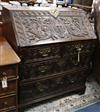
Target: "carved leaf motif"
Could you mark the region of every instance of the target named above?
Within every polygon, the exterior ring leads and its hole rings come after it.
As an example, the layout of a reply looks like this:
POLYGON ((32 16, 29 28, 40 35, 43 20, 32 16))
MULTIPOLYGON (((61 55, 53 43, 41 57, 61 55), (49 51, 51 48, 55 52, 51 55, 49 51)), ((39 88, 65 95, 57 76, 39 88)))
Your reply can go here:
POLYGON ((68 38, 74 39, 79 37, 79 39, 82 38, 89 38, 90 35, 87 28, 86 29, 87 25, 83 21, 83 19, 86 21, 87 22, 85 18, 83 17, 82 19, 82 15, 79 15, 77 12, 75 15, 73 11, 67 12, 66 11, 60 12, 59 13, 58 17, 54 18, 56 17, 51 16, 49 12, 45 11, 38 11, 34 10, 32 11, 20 11, 14 12, 13 10, 13 18, 16 31, 17 37, 17 42, 21 45, 23 46, 28 45, 32 45, 36 43, 42 42, 46 42, 59 41, 67 41, 68 38))

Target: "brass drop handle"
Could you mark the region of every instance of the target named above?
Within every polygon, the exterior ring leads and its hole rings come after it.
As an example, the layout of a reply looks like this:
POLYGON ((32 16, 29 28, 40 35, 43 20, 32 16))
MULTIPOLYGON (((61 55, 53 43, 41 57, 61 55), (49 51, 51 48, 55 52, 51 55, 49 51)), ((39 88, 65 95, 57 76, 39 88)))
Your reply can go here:
POLYGON ((37 86, 38 90, 41 92, 45 91, 44 90, 43 85, 39 82, 38 81, 37 86))
POLYGON ((42 56, 46 57, 47 56, 48 56, 51 51, 51 49, 50 48, 47 48, 39 50, 39 53, 43 55, 42 56))
POLYGON ((74 80, 76 79, 72 78, 69 74, 68 79, 71 84, 72 84, 76 81, 74 80))
POLYGON ((47 67, 43 65, 38 68, 41 73, 42 73, 46 72, 47 68, 47 67))
POLYGON ((74 65, 78 65, 80 61, 80 56, 82 48, 80 47, 76 47, 77 54, 77 58, 75 55, 75 59, 72 59, 72 60, 74 64, 74 65))
POLYGON ((71 84, 72 83, 76 82, 74 80, 70 80, 71 84))
POLYGON ((80 48, 77 49, 78 53, 78 57, 77 60, 79 64, 80 61, 80 54, 82 49, 80 48))

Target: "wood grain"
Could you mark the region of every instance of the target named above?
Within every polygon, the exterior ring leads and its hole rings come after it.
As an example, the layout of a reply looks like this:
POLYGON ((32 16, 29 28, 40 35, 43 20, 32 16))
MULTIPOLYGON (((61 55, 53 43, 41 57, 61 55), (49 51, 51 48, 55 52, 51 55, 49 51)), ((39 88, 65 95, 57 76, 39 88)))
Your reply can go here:
POLYGON ((2 66, 12 64, 19 63, 20 61, 20 59, 14 51, 7 41, 4 37, 0 37, 0 66, 2 66))

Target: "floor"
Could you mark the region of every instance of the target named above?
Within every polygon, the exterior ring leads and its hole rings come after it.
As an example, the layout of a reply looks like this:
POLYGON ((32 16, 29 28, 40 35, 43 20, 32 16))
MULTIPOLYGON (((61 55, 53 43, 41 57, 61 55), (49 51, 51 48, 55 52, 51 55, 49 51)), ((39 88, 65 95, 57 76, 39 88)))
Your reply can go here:
POLYGON ((81 109, 75 112, 100 112, 100 101, 91 105, 81 109))
POLYGON ((31 108, 27 110, 24 111, 27 112, 74 112, 81 108, 85 106, 90 105, 94 103, 99 101, 100 99, 100 85, 98 85, 98 84, 94 79, 93 77, 89 77, 87 80, 86 85, 86 89, 85 94, 81 95, 77 95, 77 94, 69 96, 68 96, 58 99, 54 101, 43 104, 40 105, 33 108, 31 108))

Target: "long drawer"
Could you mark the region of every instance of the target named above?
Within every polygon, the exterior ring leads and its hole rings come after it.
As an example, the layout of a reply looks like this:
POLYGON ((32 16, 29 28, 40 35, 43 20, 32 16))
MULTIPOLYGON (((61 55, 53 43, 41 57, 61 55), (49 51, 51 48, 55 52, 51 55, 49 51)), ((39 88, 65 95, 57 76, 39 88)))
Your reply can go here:
MULTIPOLYGON (((73 92, 73 90, 72 86, 77 84, 77 85, 81 86, 80 85, 85 83, 86 78, 88 74, 88 70, 84 70, 86 71, 75 72, 71 74, 65 74, 65 75, 53 78, 51 77, 50 79, 44 80, 45 79, 36 82, 32 81, 34 82, 29 82, 25 84, 22 84, 21 82, 20 86, 20 90, 18 91, 20 91, 19 95, 20 93, 20 97, 19 99, 21 103, 26 103, 33 100, 43 97, 48 96, 51 94, 60 93, 58 92, 68 91, 72 89, 73 92)), ((74 87, 75 89, 75 86, 74 87)))
POLYGON ((42 45, 44 46, 32 47, 23 47, 19 49, 19 55, 22 61, 28 61, 26 60, 34 62, 35 61, 40 61, 44 59, 50 59, 60 57, 61 53, 61 47, 58 45, 48 45, 50 46, 46 45, 42 45))
POLYGON ((64 43, 52 45, 39 46, 35 48, 33 47, 28 47, 28 49, 24 48, 21 48, 20 51, 20 55, 22 55, 22 63, 20 65, 19 69, 20 75, 20 79, 23 80, 34 79, 38 79, 42 77, 43 78, 49 75, 54 75, 58 73, 62 73, 62 71, 64 72, 68 70, 71 70, 75 68, 80 69, 80 67, 89 66, 90 66, 92 61, 94 49, 95 49, 95 41, 90 40, 92 41, 88 42, 90 41, 85 41, 64 43), (46 56, 45 52, 46 53, 48 54, 46 56), (36 55, 36 57, 32 56, 35 55, 36 55), (42 53, 44 53, 44 54, 40 54, 42 53), (54 58, 49 58, 52 57, 54 58), (45 59, 47 60, 42 60, 45 59), (40 52, 41 50, 41 53, 40 52), (56 57, 57 56, 59 57, 56 57))
POLYGON ((20 56, 22 61, 26 62, 28 61, 32 62, 41 61, 47 59, 57 58, 65 56, 67 53, 67 55, 71 54, 69 55, 77 54, 80 49, 80 52, 85 54, 86 53, 90 53, 90 55, 93 51, 95 47, 95 40, 90 40, 92 41, 79 41, 81 42, 77 41, 79 42, 75 41, 76 42, 62 43, 53 44, 38 46, 38 47, 36 46, 32 47, 34 46, 28 47, 29 46, 25 47, 21 47, 19 50, 19 56, 20 56))
POLYGON ((80 57, 78 57, 79 55, 77 54, 73 55, 70 55, 62 58, 49 60, 35 63, 21 63, 19 69, 20 75, 20 79, 23 80, 39 79, 42 78, 55 75, 55 74, 59 74, 59 73, 61 74, 63 72, 70 71, 74 69, 77 70, 75 69, 79 70, 79 68, 81 69, 83 67, 87 66, 89 67, 91 63, 92 59, 92 57, 88 54, 81 54, 80 53, 80 57))

